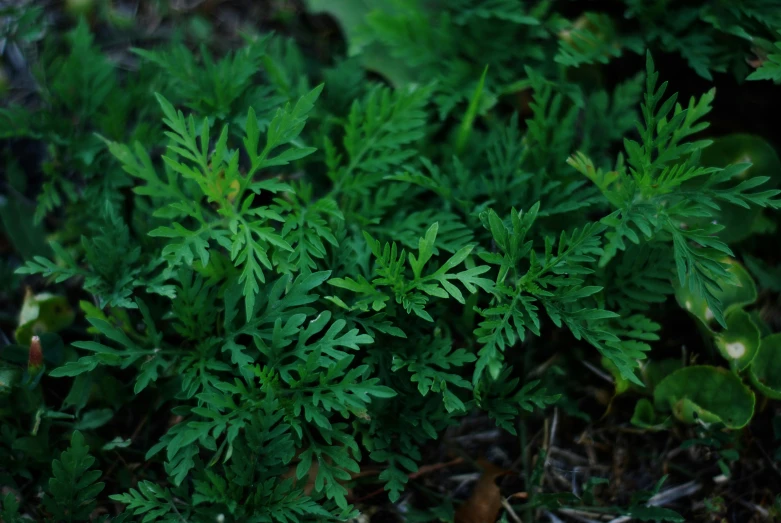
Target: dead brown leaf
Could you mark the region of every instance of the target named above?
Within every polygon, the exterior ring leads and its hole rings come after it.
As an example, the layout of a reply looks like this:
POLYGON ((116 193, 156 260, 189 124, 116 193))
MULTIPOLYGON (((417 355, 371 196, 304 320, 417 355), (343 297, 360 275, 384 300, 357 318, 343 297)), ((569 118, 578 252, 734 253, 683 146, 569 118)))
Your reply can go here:
POLYGON ((482 474, 469 498, 457 510, 455 516, 455 523, 495 523, 502 506, 500 490, 496 483, 496 479, 510 472, 484 460, 477 461, 483 469, 482 474))

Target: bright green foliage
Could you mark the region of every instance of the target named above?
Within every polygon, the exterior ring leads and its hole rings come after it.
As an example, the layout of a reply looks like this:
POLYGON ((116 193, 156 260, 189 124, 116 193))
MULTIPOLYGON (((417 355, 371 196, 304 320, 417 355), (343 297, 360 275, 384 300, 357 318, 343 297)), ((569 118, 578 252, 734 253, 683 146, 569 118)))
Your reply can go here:
POLYGON ((343 126, 342 142, 344 150, 343 154, 338 153, 332 141, 326 137, 324 145, 328 178, 334 183, 330 196, 338 199, 342 213, 352 221, 357 221, 362 224, 377 223, 381 215, 400 200, 403 194, 400 190, 393 191, 380 186, 384 177, 393 174, 415 154, 410 145, 423 138, 427 115, 424 109, 431 94, 431 89, 419 86, 393 91, 386 87, 376 86, 370 90, 363 100, 353 101, 343 126))
POLYGON ((540 320, 538 312, 541 306, 557 327, 566 326, 577 339, 583 339, 613 359, 624 374, 632 376, 632 368, 641 354, 633 347, 631 353, 625 353, 620 339, 603 326, 605 320, 618 317, 615 313, 598 308, 586 306, 590 297, 600 291, 601 287, 584 285, 585 281, 582 277, 594 271, 585 263, 593 263, 602 250, 597 239, 604 226, 596 222, 569 234, 563 231, 558 239, 548 236, 544 242, 544 255, 539 257, 533 249, 533 242, 525 239, 536 218, 539 207, 535 205, 524 215, 513 210, 511 217, 511 228, 506 226, 495 212, 489 211, 483 219, 501 253, 485 253, 481 256, 485 261, 499 266, 494 299, 490 307, 479 312, 485 319, 475 332, 478 342, 483 344, 475 371, 475 381, 486 368, 494 379, 501 373, 501 354, 505 349, 525 340, 527 331, 540 336, 540 320), (522 273, 518 268, 519 262, 528 258, 529 267, 522 273))
POLYGON ((131 489, 127 494, 111 496, 112 498, 126 504, 128 512, 134 514, 143 515, 143 522, 154 522, 169 523, 177 521, 181 521, 182 515, 178 511, 174 503, 172 494, 166 489, 160 487, 149 481, 141 481, 136 489, 131 489))
MULTIPOLYGON (((775 183, 741 158, 704 163, 715 89, 681 104, 662 82, 650 56, 679 53, 701 78, 728 70, 745 79, 747 43, 768 33, 774 0, 743 2, 617 2, 618 8, 584 13, 548 1, 458 0, 435 7, 421 0, 309 0, 309 10, 330 12, 346 35, 346 50, 284 17, 295 15, 271 6, 284 36, 246 35, 241 41, 194 40, 185 30, 163 47, 133 31, 122 48, 82 21, 62 39, 50 36, 36 68, 41 108, 14 102, 0 108, 0 137, 43 144, 30 159, 8 160, 8 193, 0 203, 2 231, 13 254, 3 265, 2 303, 15 303, 11 281, 50 288, 69 319, 42 337, 45 372, 31 380, 30 326, 18 344, 0 347, 0 483, 22 494, 0 498, 1 520, 16 523, 28 507, 45 521, 88 521, 94 508, 125 508, 96 521, 271 523, 348 520, 359 515, 364 487, 402 507, 410 521, 452 517, 453 503, 428 497, 415 477, 462 424, 475 422, 520 438, 524 462, 540 439, 526 440, 547 409, 593 422, 582 391, 595 388, 577 373, 605 362, 620 393, 656 395, 639 403, 634 422, 650 430, 663 430, 676 418, 746 426, 755 400, 740 372, 774 392, 777 378, 754 367, 756 359, 776 366, 769 325, 750 307, 759 302, 754 282, 734 259, 743 259, 766 293, 781 290, 779 271, 756 250, 753 235, 772 232, 772 212, 781 206, 775 183), (692 349, 698 360, 729 358, 734 374, 712 366, 654 365, 657 352, 669 349, 670 317, 690 320, 683 309, 695 316, 718 351, 692 349), (753 220, 738 244, 720 235, 722 218, 734 207, 748 209, 753 220), (737 407, 719 393, 721 386, 738 396, 737 407), (738 355, 736 341, 750 341, 738 355)), ((651 495, 634 497, 626 508, 593 506, 596 479, 578 493, 542 493, 545 457, 523 477, 531 497, 523 510, 586 508, 643 520, 682 521, 671 510, 647 505, 651 495)), ((756 75, 774 79, 772 54, 756 75)), ((16 309, 4 323, 27 325, 16 309)), ((13 38, 36 41, 21 25, 13 38)))
POLYGON ((300 99, 294 106, 288 105, 278 110, 269 125, 262 148, 257 116, 251 108, 247 117, 244 146, 250 160, 249 171, 245 174, 239 171, 238 152, 227 149, 228 128, 224 127, 211 152, 210 125, 206 119, 197 126, 192 115, 187 119, 166 100, 157 96, 166 118, 164 122, 170 130, 165 133, 171 140, 168 155, 164 157, 168 178, 164 181, 159 178, 146 153, 137 148, 135 154, 125 146, 111 144, 112 150, 130 174, 145 181, 147 185, 137 189, 138 193, 158 197, 162 206, 155 213, 155 217, 178 220, 150 231, 151 236, 171 239, 162 253, 172 268, 185 264, 192 264, 196 257, 204 267, 208 264, 212 242, 223 247, 240 270, 248 317, 252 314, 260 283, 265 282, 265 271, 272 268, 268 250, 293 251, 292 247, 268 225, 274 221, 285 221, 270 206, 253 206, 254 198, 264 192, 275 193, 288 190, 288 185, 271 180, 253 181, 254 173, 267 168, 284 165, 310 154, 314 149, 294 146, 281 151, 277 149, 296 140, 322 88, 319 87, 300 99), (181 198, 186 195, 205 199, 204 205, 183 202, 181 198), (181 224, 186 219, 189 226, 181 224))
POLYGON ((368 234, 364 234, 377 263, 376 273, 378 277, 370 282, 365 281, 360 283, 350 278, 342 279, 331 279, 330 284, 367 296, 361 298, 354 307, 358 307, 364 311, 368 310, 370 301, 373 310, 382 310, 385 303, 392 297, 408 313, 412 313, 427 321, 432 322, 434 318, 424 309, 430 297, 445 298, 451 297, 460 303, 464 303, 463 292, 452 282, 457 282, 470 293, 474 293, 478 287, 484 290, 490 290, 492 286, 490 280, 479 276, 489 270, 489 266, 479 266, 457 272, 452 270, 465 261, 472 251, 473 246, 464 246, 434 271, 428 270, 423 274, 427 264, 432 257, 438 229, 438 223, 434 223, 419 240, 417 257, 411 253, 406 257, 404 249, 399 252, 395 243, 382 245, 368 234), (405 276, 406 266, 412 271, 412 278, 405 276))
POLYGON ((685 226, 687 218, 701 216, 710 209, 718 209, 719 200, 747 207, 751 205, 775 208, 781 207, 781 200, 776 199, 779 190, 751 191, 766 181, 767 177, 757 177, 736 183, 729 182, 747 168, 748 164, 737 164, 722 168, 698 166, 697 162, 701 150, 709 145, 707 140, 685 141, 688 137, 707 128, 707 123, 700 120, 709 112, 715 92, 710 92, 697 100, 691 99, 686 109, 676 102, 676 94, 663 101, 667 82, 656 88, 657 75, 654 71, 650 54, 647 61, 646 95, 643 110, 643 125, 638 126, 642 142, 626 139, 627 164, 608 172, 598 168, 583 154, 574 155, 569 161, 576 169, 593 181, 617 211, 602 220, 611 230, 605 236, 609 239, 599 264, 604 265, 620 251, 627 250, 626 239, 635 244, 662 239, 671 242, 679 284, 688 287, 696 296, 702 296, 717 321, 724 325, 722 306, 717 297, 723 283, 733 280, 722 258, 733 255, 728 246, 712 235, 722 228, 718 225, 705 225, 693 229, 685 226))
POLYGON ((776 42, 774 45, 775 49, 771 52, 768 53, 766 58, 761 64, 759 68, 748 76, 746 80, 771 80, 775 82, 781 81, 781 42, 776 42))

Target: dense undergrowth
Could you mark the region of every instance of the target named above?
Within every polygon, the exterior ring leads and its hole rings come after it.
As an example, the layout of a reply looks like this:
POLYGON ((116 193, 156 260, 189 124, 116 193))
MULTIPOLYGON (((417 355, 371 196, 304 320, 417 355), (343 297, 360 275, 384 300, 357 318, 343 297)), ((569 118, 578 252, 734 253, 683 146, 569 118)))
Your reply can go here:
POLYGON ((305 2, 17 1, 0 8, 0 151, 2 159, 0 318, 0 521, 226 522, 383 521, 761 521, 781 517, 781 336, 778 210, 781 179, 776 122, 781 65, 781 3, 776 0, 613 1, 591 2, 496 0, 309 0, 305 2))

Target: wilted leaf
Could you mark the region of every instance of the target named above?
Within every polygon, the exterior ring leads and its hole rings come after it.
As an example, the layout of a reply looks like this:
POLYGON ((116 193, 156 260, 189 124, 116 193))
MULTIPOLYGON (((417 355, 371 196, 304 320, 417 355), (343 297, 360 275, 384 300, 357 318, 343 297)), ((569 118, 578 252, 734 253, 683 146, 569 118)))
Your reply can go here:
POLYGON ((502 507, 500 490, 496 483, 496 479, 508 473, 508 471, 484 460, 480 460, 479 464, 483 467, 483 472, 472 493, 465 503, 456 510, 455 523, 491 523, 495 522, 502 507))

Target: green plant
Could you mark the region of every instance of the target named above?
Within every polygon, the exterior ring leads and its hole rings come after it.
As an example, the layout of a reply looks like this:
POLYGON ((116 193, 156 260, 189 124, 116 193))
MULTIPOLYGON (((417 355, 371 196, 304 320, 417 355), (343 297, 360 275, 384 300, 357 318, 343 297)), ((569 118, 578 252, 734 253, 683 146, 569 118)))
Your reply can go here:
POLYGON ((89 455, 89 447, 85 444, 84 437, 78 430, 72 434, 70 448, 62 453, 60 459, 55 459, 52 463, 52 477, 49 481, 49 495, 44 497, 44 505, 56 520, 77 521, 87 519, 95 506, 95 497, 104 489, 104 484, 96 481, 103 475, 100 470, 90 470, 96 459, 89 455))
MULTIPOLYGON (((329 12, 346 34, 346 55, 318 56, 328 40, 297 18, 285 25, 286 13, 274 11, 285 35, 249 35, 194 47, 185 31, 155 48, 132 23, 120 31, 101 9, 66 34, 47 37, 36 71, 40 105, 14 103, 0 108, 0 137, 42 145, 42 159, 8 158, 8 189, 0 208, 10 273, 37 290, 0 320, 17 335, 0 349, 0 472, 2 521, 252 522, 349 520, 363 510, 361 490, 371 485, 412 521, 455 517, 452 501, 417 483, 433 450, 474 419, 519 440, 528 500, 522 511, 584 510, 651 521, 684 521, 675 511, 657 505, 661 472, 620 506, 598 500, 603 479, 586 480, 582 490, 545 492, 546 462, 530 426, 553 439, 557 425, 539 421, 549 412, 593 421, 594 408, 583 407, 583 391, 596 388, 578 370, 602 362, 617 394, 641 396, 631 421, 646 431, 667 430, 676 421, 740 431, 760 410, 745 380, 770 399, 781 395, 776 335, 757 307, 781 281, 757 237, 774 233, 773 212, 781 206, 772 144, 745 133, 713 138, 709 127, 714 89, 683 104, 662 85, 651 54, 680 53, 701 78, 729 70, 744 78, 749 72, 731 44, 765 34, 778 18, 762 16, 773 1, 687 6, 622 1, 635 31, 611 11, 572 13, 551 2, 459 0, 439 9, 418 1, 380 1, 370 10, 351 1, 308 2, 310 13, 329 12), (689 311, 689 330, 700 329, 697 362, 663 355, 673 321, 689 311), (130 37, 120 51, 99 38, 101 22, 130 37), (632 66, 615 82, 604 72, 618 60, 632 66)), ((3 287, 2 307, 23 301, 3 287)), ((185 22, 158 9, 159 18, 174 27, 185 22)), ((750 77, 769 77, 767 62, 750 77)))

